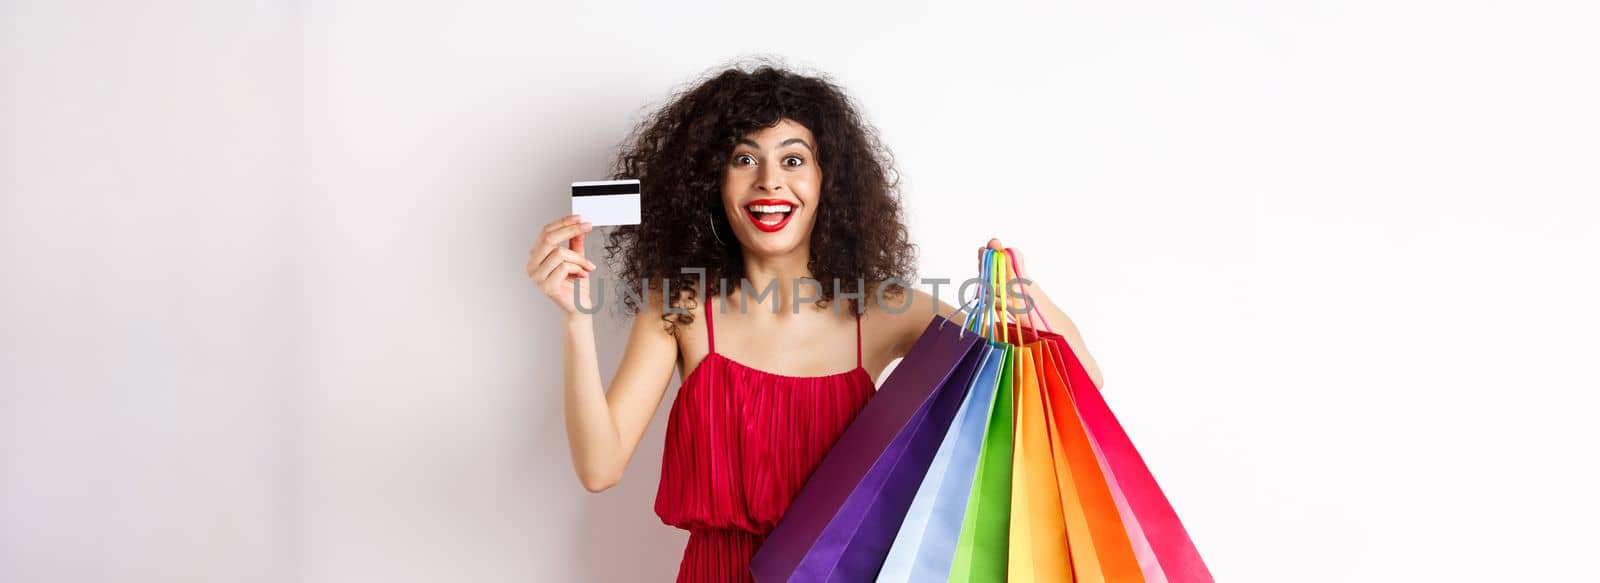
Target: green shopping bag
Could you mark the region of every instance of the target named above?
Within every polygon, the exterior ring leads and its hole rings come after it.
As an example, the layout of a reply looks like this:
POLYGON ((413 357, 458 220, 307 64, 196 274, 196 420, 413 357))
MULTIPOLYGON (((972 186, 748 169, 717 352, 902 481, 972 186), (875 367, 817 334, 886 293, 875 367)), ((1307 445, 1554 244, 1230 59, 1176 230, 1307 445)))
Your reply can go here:
POLYGON ((1009 544, 1013 442, 1013 396, 1015 357, 1014 347, 991 342, 991 348, 1004 351, 1000 378, 972 489, 956 550, 949 579, 950 583, 971 583, 1006 581, 1009 544))

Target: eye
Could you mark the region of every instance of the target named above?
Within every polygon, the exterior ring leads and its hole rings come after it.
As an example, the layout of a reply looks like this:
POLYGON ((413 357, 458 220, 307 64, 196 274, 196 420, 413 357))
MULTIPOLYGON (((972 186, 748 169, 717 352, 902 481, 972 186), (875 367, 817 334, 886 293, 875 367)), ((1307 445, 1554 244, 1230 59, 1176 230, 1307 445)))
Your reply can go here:
POLYGON ((805 160, 801 157, 796 155, 792 155, 784 159, 785 165, 793 166, 797 166, 803 164, 805 160), (795 164, 788 164, 791 160, 795 161, 795 164))
POLYGON ((754 158, 747 154, 736 154, 733 161, 737 164, 745 164, 754 162, 754 158), (746 162, 747 159, 750 162, 746 162))

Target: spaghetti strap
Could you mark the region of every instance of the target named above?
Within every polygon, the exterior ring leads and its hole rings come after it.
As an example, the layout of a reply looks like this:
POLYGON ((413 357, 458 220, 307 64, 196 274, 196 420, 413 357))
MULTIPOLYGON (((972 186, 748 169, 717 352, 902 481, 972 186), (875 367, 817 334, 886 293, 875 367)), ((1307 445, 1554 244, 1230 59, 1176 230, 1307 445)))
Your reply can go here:
POLYGON ((708 297, 704 307, 706 321, 708 340, 708 353, 715 353, 715 349, 712 313, 714 311, 712 298, 708 297))
POLYGON ((860 313, 858 310, 855 316, 856 321, 857 341, 857 368, 863 368, 862 357, 862 345, 860 321, 860 313))

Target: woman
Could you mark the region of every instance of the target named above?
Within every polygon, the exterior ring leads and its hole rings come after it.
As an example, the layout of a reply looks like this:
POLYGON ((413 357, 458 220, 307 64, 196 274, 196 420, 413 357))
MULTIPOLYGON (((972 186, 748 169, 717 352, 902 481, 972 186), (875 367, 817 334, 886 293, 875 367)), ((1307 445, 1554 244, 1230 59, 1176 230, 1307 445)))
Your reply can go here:
MULTIPOLYGON (((596 266, 583 255, 588 224, 573 215, 549 223, 531 252, 527 273, 565 313, 565 417, 574 468, 584 488, 597 493, 616 484, 660 403, 675 369, 684 381, 670 410, 656 512, 665 523, 691 531, 677 581, 749 581, 748 562, 817 463, 873 393, 880 372, 909 349, 935 314, 961 319, 952 305, 919 290, 885 284, 892 278, 909 282, 915 258, 903 222, 889 155, 842 91, 824 78, 808 77, 768 65, 750 71, 731 68, 698 83, 641 123, 614 163, 615 176, 641 179, 643 224, 615 228, 606 247, 620 282, 634 290, 650 281, 645 298, 622 296, 627 311, 635 315, 624 356, 610 388, 602 387, 591 317, 574 304, 575 291, 589 299, 588 275, 596 266), (700 273, 683 273, 680 268, 704 268, 704 291, 700 273), (804 277, 822 285, 794 285, 804 277)), ((1024 290, 1079 353, 1098 385, 1099 374, 1070 321, 1035 284, 1024 290)))

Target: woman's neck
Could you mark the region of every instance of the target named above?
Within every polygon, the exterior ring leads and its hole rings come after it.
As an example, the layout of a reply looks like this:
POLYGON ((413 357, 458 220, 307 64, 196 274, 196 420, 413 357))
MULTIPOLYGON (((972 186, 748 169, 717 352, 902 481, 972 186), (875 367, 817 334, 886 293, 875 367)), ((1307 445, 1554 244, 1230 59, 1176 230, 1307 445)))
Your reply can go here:
MULTIPOLYGON (((746 290, 740 302, 751 301, 751 308, 762 307, 770 311, 772 302, 776 302, 779 314, 795 312, 796 282, 803 278, 810 278, 809 261, 809 250, 803 245, 792 252, 779 256, 756 256, 746 253, 743 260, 745 276, 753 287, 746 290), (772 285, 770 294, 759 302, 754 302, 755 297, 767 290, 772 285)), ((806 298, 817 298, 823 291, 810 283, 800 285, 799 293, 806 298)), ((826 282, 820 282, 825 286, 830 284, 826 282)))

